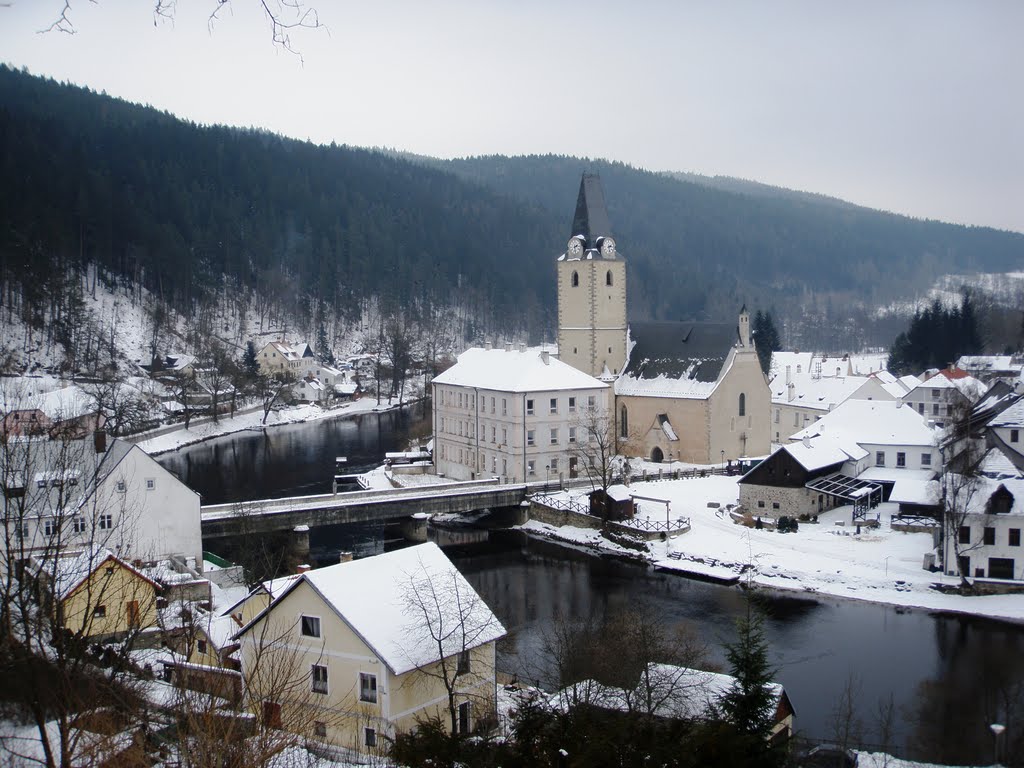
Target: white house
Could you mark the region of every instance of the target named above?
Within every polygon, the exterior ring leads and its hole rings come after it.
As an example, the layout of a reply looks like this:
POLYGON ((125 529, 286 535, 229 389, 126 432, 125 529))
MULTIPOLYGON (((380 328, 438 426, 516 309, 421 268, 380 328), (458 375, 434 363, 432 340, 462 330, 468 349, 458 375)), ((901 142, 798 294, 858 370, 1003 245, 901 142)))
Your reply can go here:
POLYGON ((199 496, 135 444, 118 439, 109 439, 101 430, 88 440, 24 439, 8 443, 8 449, 0 453, 0 475, 8 503, 8 522, 23 554, 55 546, 61 549, 93 549, 104 546, 124 559, 154 559, 176 555, 194 562, 194 567, 201 570, 202 552, 199 496))
POLYGON ((1021 399, 994 418, 988 425, 989 441, 1001 450, 1014 465, 1019 467, 1024 466, 1024 420, 1024 399, 1021 399))
POLYGON ((962 485, 962 479, 957 476, 947 477, 947 497, 956 494, 951 506, 963 505, 964 517, 958 530, 947 535, 943 545, 943 563, 946 574, 979 578, 1024 580, 1024 557, 1021 546, 1021 533, 1024 528, 1024 474, 997 449, 991 449, 979 465, 979 477, 962 485))
POLYGON ((303 378, 312 370, 320 366, 309 343, 290 344, 280 341, 270 341, 257 354, 256 358, 262 373, 289 372, 297 378, 303 378))
POLYGON ((944 427, 952 419, 965 411, 984 395, 985 387, 981 383, 963 371, 954 368, 943 370, 928 378, 912 388, 905 397, 905 401, 921 415, 939 427, 944 427))
MULTIPOLYGON (((783 442, 796 432, 811 424, 866 387, 871 381, 866 377, 846 375, 821 375, 813 373, 794 373, 792 365, 786 365, 783 374, 775 377, 770 383, 772 403, 772 438, 775 443, 783 442)), ((876 394, 885 395, 885 391, 880 385, 876 394)))
POLYGON ((530 350, 522 346, 517 349, 472 348, 460 355, 455 365, 432 380, 433 404, 434 461, 437 472, 462 481, 487 476, 501 476, 511 482, 557 479, 561 475, 574 478, 580 470, 578 460, 580 441, 588 437, 587 422, 606 414, 609 385, 551 356, 547 351, 530 350))

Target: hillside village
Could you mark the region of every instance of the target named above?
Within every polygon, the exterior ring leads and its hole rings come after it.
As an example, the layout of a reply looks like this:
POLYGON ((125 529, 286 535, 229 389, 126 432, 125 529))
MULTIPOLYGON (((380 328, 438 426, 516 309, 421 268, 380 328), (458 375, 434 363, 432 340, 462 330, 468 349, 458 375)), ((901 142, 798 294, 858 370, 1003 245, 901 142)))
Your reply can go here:
MULTIPOLYGON (((166 352, 139 363, 126 380, 55 386, 43 380, 6 380, 0 462, 5 498, 3 641, 18 653, 47 658, 62 677, 59 700, 3 727, 3 749, 26 764, 154 765, 186 764, 182 750, 204 750, 226 765, 243 753, 256 764, 280 765, 295 750, 350 763, 381 761, 404 735, 431 721, 445 734, 509 734, 514 711, 542 711, 555 722, 581 701, 608 713, 635 713, 638 688, 582 679, 552 696, 511 684, 497 669, 495 648, 507 629, 436 544, 423 543, 367 558, 258 579, 203 548, 199 496, 142 450, 165 433, 188 434, 202 423, 229 425, 249 410, 259 423, 302 402, 327 414, 354 399, 377 404, 430 396, 432 437, 424 455, 406 455, 366 480, 366 487, 463 481, 523 486, 527 499, 517 526, 531 535, 647 562, 657 569, 726 584, 815 593, 1024 621, 1024 558, 1020 551, 1024 514, 1024 361, 1014 356, 963 356, 946 367, 898 377, 885 370, 885 356, 774 350, 762 357, 746 305, 731 323, 629 321, 625 259, 614 240, 599 177, 583 175, 565 253, 552 258, 558 298, 557 346, 491 342, 464 350, 431 377, 413 361, 409 338, 393 338, 397 351, 336 359, 303 341, 250 341, 232 372, 190 354, 166 352), (86 712, 120 724, 87 722, 86 712)), ((712 723, 728 705, 733 677, 678 664, 646 667, 642 679, 672 690, 644 711, 659 722, 712 723)), ((780 684, 764 681, 772 699, 757 744, 786 742, 800 718, 780 684)), ((43 669, 32 685, 50 684, 43 669)))

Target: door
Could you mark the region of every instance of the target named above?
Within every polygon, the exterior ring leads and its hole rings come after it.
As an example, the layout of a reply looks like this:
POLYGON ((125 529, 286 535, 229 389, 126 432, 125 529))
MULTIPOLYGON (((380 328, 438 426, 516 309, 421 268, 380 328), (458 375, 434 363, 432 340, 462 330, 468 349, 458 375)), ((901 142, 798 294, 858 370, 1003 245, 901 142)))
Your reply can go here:
POLYGON ((128 626, 135 628, 139 627, 140 623, 140 615, 139 602, 136 600, 126 602, 126 610, 128 626))
POLYGON ((458 706, 458 717, 459 733, 464 734, 468 734, 470 731, 471 723, 470 702, 464 702, 458 706))
POLYGON ((578 477, 578 461, 577 457, 569 457, 569 475, 570 479, 574 479, 578 477))
POLYGON ((278 729, 282 728, 281 706, 279 703, 271 701, 264 701, 262 706, 263 722, 266 727, 278 729))

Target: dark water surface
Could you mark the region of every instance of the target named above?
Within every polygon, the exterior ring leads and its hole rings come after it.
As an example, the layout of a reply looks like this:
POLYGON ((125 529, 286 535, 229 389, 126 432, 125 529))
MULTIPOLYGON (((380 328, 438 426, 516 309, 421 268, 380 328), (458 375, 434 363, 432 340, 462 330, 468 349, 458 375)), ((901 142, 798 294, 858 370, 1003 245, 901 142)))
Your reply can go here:
MULTIPOLYGON (((774 594, 760 600, 767 614, 765 628, 775 666, 797 712, 797 729, 814 738, 833 741, 844 691, 852 694, 852 723, 862 742, 889 746, 904 756, 966 764, 993 763, 990 722, 1006 722, 1016 683, 1019 711, 1024 711, 1024 627, 968 617, 948 617, 855 601, 774 594), (884 740, 879 728, 879 705, 892 700, 895 713, 893 738, 884 740)), ((743 591, 656 572, 633 564, 590 556, 544 542, 532 541, 516 532, 434 531, 434 535, 510 631, 498 647, 501 670, 551 683, 544 638, 559 617, 584 618, 611 604, 645 602, 670 622, 686 623, 708 645, 710 660, 724 666, 723 644, 733 636, 734 621, 746 610, 743 591)), ((429 414, 421 404, 410 410, 289 426, 229 436, 160 456, 161 463, 203 494, 204 503, 329 491, 335 456, 347 455, 352 472, 378 465, 386 452, 403 448, 410 429, 416 429, 429 414)), ((336 562, 340 549, 366 556, 402 543, 387 541, 384 526, 333 526, 313 530, 311 559, 322 565, 336 562)))

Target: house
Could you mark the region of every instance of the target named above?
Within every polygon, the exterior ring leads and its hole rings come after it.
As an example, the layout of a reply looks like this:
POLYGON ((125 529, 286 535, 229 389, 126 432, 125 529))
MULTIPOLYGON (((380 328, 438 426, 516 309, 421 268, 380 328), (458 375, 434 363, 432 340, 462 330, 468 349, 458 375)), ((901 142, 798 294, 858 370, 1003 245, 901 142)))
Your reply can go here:
POLYGON ((233 637, 240 627, 232 616, 203 613, 197 617, 193 641, 188 645, 186 658, 189 663, 235 670, 239 668, 239 662, 232 656, 240 647, 233 637))
POLYGON ((1005 381, 1009 383, 1019 380, 1022 372, 1022 360, 1010 355, 974 355, 960 357, 957 361, 955 367, 989 385, 996 381, 1005 381))
POLYGON ((805 374, 826 377, 838 378, 854 375, 859 375, 855 369, 855 359, 849 355, 835 356, 819 353, 780 350, 772 352, 769 370, 769 377, 774 378, 782 374, 788 366, 792 374, 800 375, 805 374))
POLYGON ((909 390, 904 400, 921 415, 939 427, 943 427, 965 414, 984 394, 985 386, 962 370, 949 367, 925 379, 909 390))
POLYGON ((335 746, 371 753, 383 747, 386 738, 410 730, 432 716, 449 723, 449 691, 457 713, 456 729, 466 733, 492 721, 496 714, 495 641, 506 634, 503 626, 436 544, 428 543, 376 556, 308 571, 295 578, 270 605, 234 636, 241 646, 242 669, 249 697, 265 722, 335 746), (290 669, 294 673, 282 686, 281 677, 290 669))
POLYGON ((308 343, 289 344, 282 340, 269 342, 257 353, 256 357, 261 373, 270 374, 281 372, 288 372, 298 379, 304 378, 309 372, 319 366, 312 349, 308 343))
POLYGON ((580 466, 585 442, 594 436, 594 425, 608 419, 608 385, 550 355, 549 351, 507 346, 503 348, 472 348, 461 354, 456 364, 432 380, 434 459, 437 472, 460 481, 481 477, 500 476, 511 482, 553 480, 562 475, 572 478, 584 470, 580 466))
MULTIPOLYGON (((791 365, 786 365, 784 375, 777 376, 770 382, 772 421, 771 426, 773 442, 780 443, 796 432, 814 422, 843 402, 865 389, 871 382, 870 378, 847 375, 820 375, 813 373, 794 373, 791 365)), ((891 399, 880 383, 877 392, 873 392, 865 399, 871 399, 877 395, 891 399)))
POLYGON ((1013 404, 1003 410, 992 418, 989 422, 986 436, 989 446, 998 448, 1018 469, 1024 468, 1024 424, 1024 398, 1014 392, 998 399, 1002 402, 1013 399, 1013 404))
POLYGON ((952 474, 945 480, 950 504, 962 518, 956 532, 947 534, 943 542, 943 566, 946 574, 991 579, 1024 580, 1024 558, 1021 547, 1021 533, 1024 528, 1024 474, 998 449, 991 449, 986 453, 977 469, 977 477, 968 479, 952 474))
MULTIPOLYGON (((584 681, 554 694, 551 704, 562 711, 579 700, 578 691, 586 691, 585 704, 618 712, 643 711, 658 718, 691 721, 710 720, 720 715, 722 702, 738 683, 736 678, 726 674, 652 662, 648 665, 645 677, 646 687, 642 681, 633 691, 592 681, 584 681), (642 703, 646 701, 645 690, 656 691, 653 709, 648 713, 642 703)), ((795 711, 782 685, 776 682, 768 684, 773 706, 773 727, 769 738, 770 742, 786 742, 795 732, 795 711)))
POLYGON ((91 434, 104 426, 105 418, 96 408, 95 400, 77 385, 73 384, 25 398, 24 407, 14 408, 5 413, 0 429, 0 435, 35 436, 46 435, 77 439, 91 434))
POLYGON ((740 479, 740 501, 746 511, 752 515, 787 516, 812 515, 836 506, 853 504, 855 520, 869 508, 895 494, 919 500, 942 467, 942 455, 939 449, 940 431, 927 424, 913 409, 899 402, 850 399, 791 437, 789 441, 740 479))
POLYGON ((30 565, 62 627, 76 636, 88 638, 121 637, 131 632, 156 626, 158 585, 139 570, 106 549, 101 549, 55 557, 49 556, 43 561, 30 560, 30 565))
POLYGON ((746 456, 766 454, 769 449, 769 415, 770 393, 750 335, 749 315, 743 307, 736 323, 678 322, 626 322, 626 264, 614 241, 598 175, 583 174, 567 250, 557 259, 558 341, 559 359, 588 375, 613 383, 615 431, 619 451, 645 455, 654 461, 677 460, 708 464, 746 456))
POLYGON ((7 515, 8 537, 16 538, 22 551, 29 553, 51 549, 69 550, 106 547, 121 558, 150 560, 177 555, 201 569, 202 553, 199 496, 139 447, 122 439, 109 439, 103 431, 97 431, 91 440, 53 440, 38 438, 8 442, 8 449, 0 453, 0 477, 6 499, 18 498, 17 513, 7 515))

